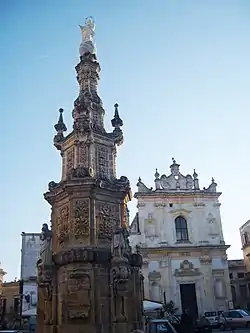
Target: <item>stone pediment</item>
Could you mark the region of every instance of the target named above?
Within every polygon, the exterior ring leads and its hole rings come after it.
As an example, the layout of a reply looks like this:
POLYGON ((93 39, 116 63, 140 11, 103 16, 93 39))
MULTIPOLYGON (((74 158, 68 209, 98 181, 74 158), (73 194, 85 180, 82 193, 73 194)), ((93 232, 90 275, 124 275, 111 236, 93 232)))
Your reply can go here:
POLYGON ((200 272, 198 268, 194 268, 194 267, 193 263, 188 261, 189 260, 185 260, 180 264, 180 268, 175 270, 175 276, 180 276, 178 277, 187 276, 195 276, 200 275, 200 272))
POLYGON ((179 173, 175 175, 171 174, 170 176, 163 175, 160 177, 160 181, 162 189, 171 190, 178 190, 176 189, 183 190, 189 190, 193 189, 193 181, 192 176, 188 175, 186 177, 184 176, 180 173, 179 173))
MULTIPOLYGON (((217 193, 217 185, 212 177, 210 185, 206 188, 200 189, 198 175, 194 169, 192 176, 191 174, 183 175, 179 169, 180 165, 176 163, 175 158, 172 158, 173 163, 170 166, 170 175, 163 174, 161 175, 159 174, 157 168, 155 174, 155 191, 153 191, 153 188, 147 187, 142 181, 140 177, 137 184, 138 191, 135 194, 135 198, 138 198, 138 193, 144 196, 151 195, 155 195, 155 192, 161 193, 168 192, 177 192, 177 191, 189 193, 194 193, 200 192, 212 195, 216 194, 217 198, 221 193, 217 193)), ((162 206, 157 203, 156 206, 158 207, 162 206)), ((199 203, 203 206, 204 206, 204 203, 199 203)))
POLYGON ((171 190, 179 190, 183 191, 183 190, 187 191, 188 190, 199 189, 199 186, 197 176, 198 176, 194 171, 194 173, 193 177, 189 174, 185 176, 184 175, 180 173, 179 168, 180 165, 176 163, 175 159, 173 157, 173 163, 170 167, 171 173, 168 177, 164 173, 161 177, 157 170, 155 174, 156 189, 171 190))

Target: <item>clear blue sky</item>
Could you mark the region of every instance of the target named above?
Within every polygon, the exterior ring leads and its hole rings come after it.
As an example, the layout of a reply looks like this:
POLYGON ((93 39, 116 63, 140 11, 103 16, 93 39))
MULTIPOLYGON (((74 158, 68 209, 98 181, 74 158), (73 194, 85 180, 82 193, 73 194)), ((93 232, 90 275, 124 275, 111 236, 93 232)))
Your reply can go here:
MULTIPOLYGON (((153 186, 155 167, 162 173, 168 173, 172 155, 181 165, 181 170, 184 174, 192 172, 194 167, 199 174, 201 187, 209 185, 212 175, 223 193, 221 211, 226 242, 231 245, 229 258, 241 258, 239 228, 250 216, 250 176, 249 172, 250 158, 250 136, 249 132, 250 114, 250 4, 249 0, 168 1, 164 0, 89 1, 71 0, 16 1, 0 0, 0 6, 0 74, 1 139, 2 145, 0 170, 1 196, 1 225, 0 260, 9 280, 19 275, 20 251, 20 232, 39 232, 42 223, 50 220, 50 206, 42 199, 49 181, 60 179, 61 171, 60 156, 52 144, 54 132, 53 126, 57 120, 59 107, 65 108, 65 119, 69 129, 72 125, 71 113, 78 90, 74 67, 78 61, 78 50, 81 37, 78 24, 84 24, 86 16, 92 15, 96 21, 96 37, 98 56, 102 68, 100 86, 100 92, 106 111, 106 123, 109 128, 115 102, 120 104, 120 114, 124 121, 125 142, 118 154, 118 174, 128 176, 134 190, 139 175, 148 186, 153 186)), ((136 202, 129 205, 132 213, 136 211, 136 202)))

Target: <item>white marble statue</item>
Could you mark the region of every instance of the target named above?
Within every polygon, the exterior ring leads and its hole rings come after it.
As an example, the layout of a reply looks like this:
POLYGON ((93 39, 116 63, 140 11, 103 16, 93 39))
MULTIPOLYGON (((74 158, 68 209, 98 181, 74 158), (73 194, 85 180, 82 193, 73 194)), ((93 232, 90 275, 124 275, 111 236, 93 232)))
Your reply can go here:
POLYGON ((92 54, 96 52, 95 47, 94 37, 95 35, 95 25, 94 21, 92 17, 90 17, 86 19, 84 27, 80 25, 80 27, 82 35, 82 41, 79 48, 80 56, 82 56, 86 53, 92 53, 92 54))

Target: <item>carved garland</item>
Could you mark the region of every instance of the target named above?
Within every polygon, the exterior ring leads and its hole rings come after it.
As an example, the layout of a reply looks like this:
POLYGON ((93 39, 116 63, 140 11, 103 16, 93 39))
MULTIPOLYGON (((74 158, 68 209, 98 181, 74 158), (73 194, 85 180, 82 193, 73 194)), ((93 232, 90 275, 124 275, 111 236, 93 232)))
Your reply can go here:
POLYGON ((73 230, 75 238, 79 238, 89 236, 89 230, 90 232, 89 223, 89 200, 87 199, 78 199, 74 201, 73 206, 73 230))
POLYGON ((99 145, 98 147, 97 145, 96 155, 97 153, 96 159, 98 167, 98 169, 99 177, 102 179, 108 178, 109 174, 109 168, 108 153, 108 149, 104 146, 99 145))
POLYGON ((79 161, 80 165, 81 165, 86 168, 88 167, 88 149, 86 143, 82 142, 81 142, 79 146, 79 161))
POLYGON ((115 204, 99 203, 101 202, 97 203, 97 215, 96 217, 98 229, 98 236, 99 238, 103 238, 112 239, 113 231, 117 227, 119 227, 121 222, 120 219, 119 206, 115 204))
POLYGON ((68 151, 66 157, 67 155, 67 173, 71 171, 73 169, 74 165, 74 151, 73 149, 68 151))
POLYGON ((58 242, 60 247, 64 245, 64 242, 68 240, 69 236, 69 229, 68 225, 69 213, 69 208, 68 206, 64 206, 64 207, 60 209, 58 218, 57 219, 57 236, 58 242))

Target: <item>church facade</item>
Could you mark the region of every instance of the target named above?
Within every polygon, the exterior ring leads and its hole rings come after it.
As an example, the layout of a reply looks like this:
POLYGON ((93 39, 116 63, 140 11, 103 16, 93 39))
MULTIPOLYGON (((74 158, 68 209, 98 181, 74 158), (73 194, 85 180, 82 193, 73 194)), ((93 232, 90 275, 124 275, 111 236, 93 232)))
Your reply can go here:
POLYGON ((219 197, 221 193, 217 191, 217 185, 213 179, 208 188, 200 189, 198 175, 194 170, 193 175, 182 175, 179 169, 180 165, 173 159, 169 176, 159 174, 157 169, 155 175, 155 189, 149 188, 144 184, 140 178, 137 184, 138 190, 135 196, 138 203, 138 211, 130 227, 130 243, 143 255, 143 266, 145 297, 155 301, 163 301, 165 296, 167 301, 172 300, 180 312, 187 308, 197 315, 208 311, 225 310, 231 307, 232 301, 226 251, 229 247, 224 241, 221 221, 219 197))

